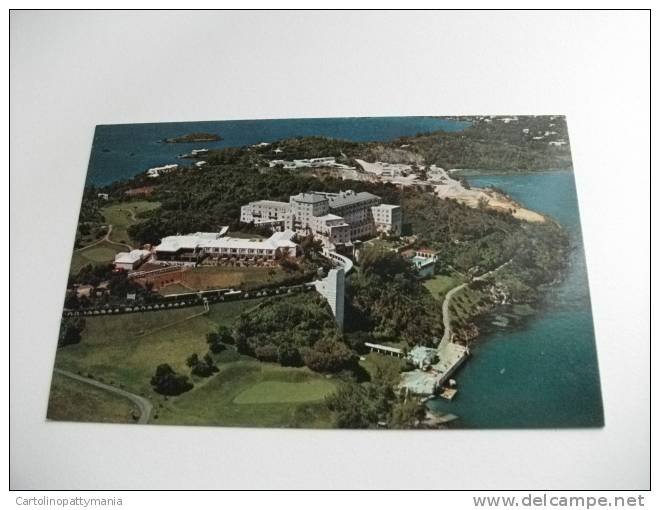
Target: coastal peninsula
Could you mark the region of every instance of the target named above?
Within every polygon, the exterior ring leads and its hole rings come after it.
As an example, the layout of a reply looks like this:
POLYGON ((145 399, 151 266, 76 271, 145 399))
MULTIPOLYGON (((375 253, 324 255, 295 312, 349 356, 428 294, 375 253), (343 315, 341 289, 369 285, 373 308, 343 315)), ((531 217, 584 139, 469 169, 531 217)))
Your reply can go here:
MULTIPOLYGON (((127 390, 157 403, 149 423, 286 426, 422 428, 443 427, 450 418, 433 416, 424 404, 428 397, 452 398, 460 388, 459 365, 469 361, 470 349, 479 339, 478 317, 502 306, 532 314, 547 286, 561 280, 570 250, 568 235, 554 219, 523 206, 500 189, 472 187, 460 174, 462 168, 481 168, 484 173, 528 167, 536 171, 566 162, 565 123, 562 117, 470 117, 471 126, 457 133, 427 133, 386 142, 358 142, 318 137, 289 138, 270 143, 205 151, 199 157, 206 164, 176 167, 156 180, 144 174, 99 188, 86 188, 79 222, 78 245, 68 285, 57 368, 101 381, 119 381, 127 390), (126 360, 119 368, 113 359, 126 360)), ((194 133, 168 143, 209 141, 207 133, 194 133)))

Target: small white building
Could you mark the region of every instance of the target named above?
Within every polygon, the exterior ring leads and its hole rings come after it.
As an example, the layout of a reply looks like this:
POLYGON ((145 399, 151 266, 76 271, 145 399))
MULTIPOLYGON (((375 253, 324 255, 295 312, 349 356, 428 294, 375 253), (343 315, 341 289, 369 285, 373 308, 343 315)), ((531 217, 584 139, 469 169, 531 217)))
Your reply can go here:
POLYGON ((115 255, 114 264, 115 268, 130 271, 137 269, 142 264, 150 258, 151 252, 147 250, 136 249, 129 252, 120 252, 115 255))
POLYGON ((414 255, 411 259, 411 261, 416 270, 418 278, 424 278, 433 277, 435 270, 435 266, 438 257, 435 251, 425 248, 422 248, 415 250, 414 255))
POLYGON ((177 170, 180 166, 177 164, 163 165, 165 166, 155 167, 151 168, 146 171, 146 175, 152 178, 156 178, 163 174, 171 172, 177 170))
POLYGON ((109 199, 109 195, 106 193, 98 193, 97 197, 100 199, 108 201, 107 200, 109 199))

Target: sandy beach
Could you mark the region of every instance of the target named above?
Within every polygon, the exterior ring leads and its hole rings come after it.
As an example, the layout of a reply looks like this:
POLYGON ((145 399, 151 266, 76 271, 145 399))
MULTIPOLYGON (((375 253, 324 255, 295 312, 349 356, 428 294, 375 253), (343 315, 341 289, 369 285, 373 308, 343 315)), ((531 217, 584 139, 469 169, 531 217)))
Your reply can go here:
POLYGON ((537 212, 525 208, 509 197, 492 189, 476 188, 466 188, 463 183, 451 177, 448 172, 439 167, 432 165, 426 169, 424 179, 420 178, 420 171, 408 164, 377 162, 371 163, 358 159, 356 161, 366 173, 381 181, 407 186, 418 185, 433 185, 434 194, 440 198, 447 198, 454 199, 470 207, 476 208, 482 206, 504 212, 509 212, 516 218, 530 222, 546 222, 545 217, 537 212))

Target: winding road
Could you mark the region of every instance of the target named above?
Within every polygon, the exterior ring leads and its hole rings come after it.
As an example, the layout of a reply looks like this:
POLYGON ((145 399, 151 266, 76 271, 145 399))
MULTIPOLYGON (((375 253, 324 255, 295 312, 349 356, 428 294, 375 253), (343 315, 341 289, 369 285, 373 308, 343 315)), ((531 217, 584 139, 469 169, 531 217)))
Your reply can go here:
POLYGON ((445 343, 451 342, 452 330, 449 306, 450 306, 452 297, 458 292, 470 284, 471 282, 483 280, 491 276, 498 271, 512 262, 513 258, 509 260, 496 268, 474 278, 470 282, 465 282, 453 288, 446 294, 442 304, 443 323, 444 331, 440 344, 441 345, 445 343))
POLYGON ((96 380, 87 378, 68 371, 57 368, 55 368, 54 372, 60 375, 88 384, 100 388, 129 399, 137 406, 140 412, 140 416, 137 422, 139 424, 144 424, 148 423, 153 407, 152 403, 147 399, 139 395, 134 394, 119 388, 100 382, 96 380))

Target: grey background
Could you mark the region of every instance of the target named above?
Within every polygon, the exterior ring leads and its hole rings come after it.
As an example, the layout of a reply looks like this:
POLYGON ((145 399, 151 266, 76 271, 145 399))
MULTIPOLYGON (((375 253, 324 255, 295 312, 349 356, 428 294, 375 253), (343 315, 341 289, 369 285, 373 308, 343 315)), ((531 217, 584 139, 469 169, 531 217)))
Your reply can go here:
POLYGON ((313 12, 13 12, 11 16, 10 251, 11 379, 10 383, 11 483, 12 488, 620 488, 645 488, 649 484, 648 255, 648 149, 649 19, 647 13, 503 13, 417 12, 411 13, 313 12), (606 415, 605 429, 552 431, 351 432, 46 423, 45 414, 59 321, 80 198, 95 124, 104 123, 341 116, 461 114, 564 114, 568 116, 589 268, 606 415), (636 239, 635 243, 612 242, 622 231, 636 239), (645 190, 634 194, 633 182, 645 190))

